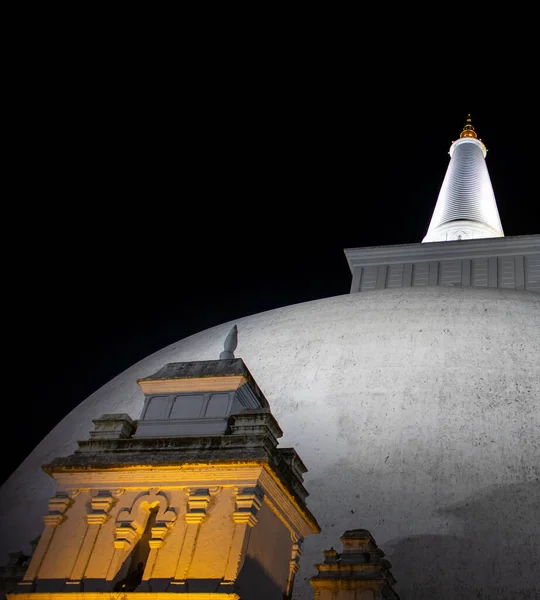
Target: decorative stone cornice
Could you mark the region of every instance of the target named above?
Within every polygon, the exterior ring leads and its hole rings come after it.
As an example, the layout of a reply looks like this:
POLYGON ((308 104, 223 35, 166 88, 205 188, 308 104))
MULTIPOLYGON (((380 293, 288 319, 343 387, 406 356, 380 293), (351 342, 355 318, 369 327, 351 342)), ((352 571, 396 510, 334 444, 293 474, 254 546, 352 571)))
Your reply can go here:
POLYGON ((260 485, 265 491, 265 503, 271 497, 271 504, 275 504, 275 512, 281 514, 288 524, 290 531, 303 537, 311 534, 320 532, 320 527, 315 518, 307 508, 303 502, 299 502, 297 497, 290 492, 283 484, 281 480, 273 470, 267 465, 260 477, 260 485))
POLYGON ((150 376, 137 380, 138 383, 145 395, 174 393, 224 391, 231 391, 236 390, 247 384, 257 399, 256 405, 268 408, 268 402, 241 358, 231 358, 229 359, 169 363, 150 376))
MULTIPOLYGON (((265 492, 265 502, 270 501, 276 512, 291 531, 295 531, 304 537, 312 533, 320 533, 320 526, 303 501, 272 467, 264 461, 260 461, 202 463, 178 464, 160 468, 144 466, 134 468, 112 469, 99 472, 100 484, 109 488, 146 489, 150 486, 166 488, 171 485, 192 489, 207 488, 210 482, 216 487, 232 486, 237 482, 238 486, 249 484, 256 485, 258 481, 265 492)), ((62 488, 67 489, 71 487, 92 487, 95 481, 95 471, 83 470, 85 471, 55 471, 53 476, 62 488)))
POLYGON ((93 420, 94 426, 94 430, 90 432, 91 439, 125 439, 130 437, 136 429, 136 424, 127 413, 120 413, 118 414, 105 414, 98 418, 93 420))
MULTIPOLYGON (((178 600, 178 593, 174 592, 69 592, 69 600, 178 600)), ((240 600, 240 596, 235 593, 204 592, 200 593, 196 592, 192 593, 186 592, 182 592, 181 596, 182 600, 240 600)), ((7 594, 8 600, 66 600, 68 594, 64 593, 11 593, 7 594)))
POLYGON ((159 472, 165 485, 168 480, 183 482, 196 470, 198 476, 186 486, 200 487, 195 482, 201 480, 199 473, 211 481, 218 478, 226 481, 228 471, 234 479, 239 469, 247 465, 266 464, 278 475, 284 485, 297 500, 299 505, 303 505, 308 494, 303 484, 302 474, 307 470, 293 449, 276 449, 276 435, 282 434, 273 416, 263 409, 262 411, 248 411, 235 416, 231 427, 235 429, 232 435, 213 436, 211 445, 205 436, 193 438, 94 440, 80 444, 82 451, 56 460, 44 469, 59 482, 67 481, 64 474, 72 472, 83 487, 86 480, 92 481, 94 471, 99 471, 101 484, 124 486, 130 481, 134 483, 139 477, 142 487, 150 486, 159 472), (150 461, 154 469, 147 469, 150 461))
MULTIPOLYGON (((188 488, 209 487, 203 485, 206 480, 216 486, 221 486, 241 480, 251 480, 256 481, 265 465, 264 461, 256 460, 237 461, 237 463, 220 461, 213 463, 201 461, 193 461, 180 464, 155 467, 150 468, 148 464, 134 467, 128 466, 102 471, 98 474, 101 485, 112 487, 121 485, 127 490, 134 489, 147 490, 151 486, 166 488, 173 484, 188 488)), ((55 471, 53 477, 63 488, 68 489, 75 486, 91 488, 96 479, 96 472, 92 470, 83 470, 67 471, 55 471)))
POLYGON ((247 379, 242 375, 233 375, 224 377, 209 377, 179 380, 175 379, 150 381, 139 380, 138 382, 144 394, 149 395, 154 394, 196 392, 219 391, 229 391, 234 390, 246 383, 247 379))
POLYGON ((245 410, 241 413, 232 416, 230 427, 231 435, 244 436, 253 436, 255 435, 268 438, 273 447, 277 446, 277 439, 282 437, 283 433, 276 420, 268 409, 253 409, 251 410, 245 410))
POLYGON ((441 242, 420 243, 385 246, 350 248, 344 250, 351 273, 354 274, 354 268, 365 266, 387 265, 401 263, 480 258, 495 256, 507 256, 535 254, 540 252, 540 235, 525 235, 520 236, 441 242))
POLYGON ((278 448, 278 451, 285 461, 291 468, 293 472, 299 480, 301 482, 303 482, 303 474, 307 472, 307 468, 303 462, 294 448, 278 448))
POLYGON ((126 439, 91 439, 78 442, 79 450, 70 456, 56 458, 50 463, 41 468, 50 475, 63 470, 77 470, 82 471, 97 470, 102 471, 106 469, 148 465, 151 455, 152 464, 162 466, 188 463, 195 460, 201 463, 216 461, 225 462, 228 458, 232 461, 260 458, 264 457, 273 448, 270 437, 253 434, 249 435, 218 435, 213 436, 201 435, 185 437, 155 438, 138 437, 126 439), (208 444, 208 437, 212 437, 212 445, 208 444))

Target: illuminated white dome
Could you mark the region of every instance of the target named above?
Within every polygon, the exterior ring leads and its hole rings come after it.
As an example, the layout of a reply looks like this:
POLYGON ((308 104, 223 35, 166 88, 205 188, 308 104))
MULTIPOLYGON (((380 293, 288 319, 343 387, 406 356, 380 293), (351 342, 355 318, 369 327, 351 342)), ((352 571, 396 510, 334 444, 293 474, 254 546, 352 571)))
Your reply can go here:
MULTIPOLYGON (((344 530, 367 527, 390 559, 401 599, 510 598, 535 598, 540 560, 539 472, 540 456, 540 296, 526 292, 491 289, 430 287, 391 289, 341 296, 290 306, 239 319, 237 357, 242 357, 269 401, 284 434, 280 447, 294 446, 309 470, 304 481, 309 492, 308 505, 322 527, 322 534, 308 537, 296 582, 296 598, 311 598, 311 590, 304 579, 315 573, 313 563, 322 561, 322 550, 336 544, 344 530)), ((143 395, 136 382, 170 362, 217 359, 232 323, 226 323, 182 340, 137 363, 91 395, 54 428, 1 489, 1 548, 4 553, 28 548, 28 542, 41 533, 43 513, 54 490, 53 481, 40 470, 40 465, 76 449, 76 440, 87 439, 93 418, 105 413, 126 412, 137 419, 143 406, 143 395)))

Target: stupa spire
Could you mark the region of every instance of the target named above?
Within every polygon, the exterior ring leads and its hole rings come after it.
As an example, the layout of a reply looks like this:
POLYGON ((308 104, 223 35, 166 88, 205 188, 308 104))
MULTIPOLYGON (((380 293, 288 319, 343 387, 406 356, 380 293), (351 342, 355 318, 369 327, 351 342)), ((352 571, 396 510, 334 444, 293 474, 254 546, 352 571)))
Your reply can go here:
POLYGON ((465 125, 458 140, 453 142, 449 151, 451 159, 444 178, 427 234, 422 241, 428 242, 450 241, 479 238, 504 237, 504 235, 494 194, 485 159, 488 149, 478 137, 469 113, 465 125))

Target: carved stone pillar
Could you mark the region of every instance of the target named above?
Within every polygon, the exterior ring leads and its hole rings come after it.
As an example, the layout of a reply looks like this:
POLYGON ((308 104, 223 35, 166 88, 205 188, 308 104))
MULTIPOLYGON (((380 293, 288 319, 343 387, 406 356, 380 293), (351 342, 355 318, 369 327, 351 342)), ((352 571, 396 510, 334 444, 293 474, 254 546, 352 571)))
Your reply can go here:
POLYGON ((82 591, 82 582, 99 532, 102 525, 108 520, 110 511, 114 504, 120 492, 113 494, 106 490, 98 492, 90 501, 90 511, 87 515, 87 529, 80 549, 69 579, 66 583, 66 591, 82 591))
POLYGON ((289 565, 289 574, 286 591, 286 596, 291 598, 293 589, 295 577, 300 565, 299 564, 300 558, 302 554, 302 548, 303 538, 291 533, 291 538, 293 542, 291 553, 291 557, 289 565))
POLYGON ((232 514, 235 525, 234 531, 229 551, 227 564, 224 575, 224 580, 220 587, 220 592, 226 592, 231 590, 245 559, 245 553, 249 539, 251 528, 258 522, 257 514, 262 504, 264 497, 263 491, 257 486, 250 488, 235 488, 236 502, 236 511, 232 514))
POLYGON ((149 541, 150 550, 142 579, 145 582, 151 579, 157 556, 159 550, 163 545, 165 536, 168 530, 166 526, 161 527, 153 527, 151 531, 152 538, 149 541))
POLYGON ((159 521, 151 530, 151 538, 149 541, 150 551, 144 571, 141 584, 137 591, 151 591, 148 582, 152 577, 153 572, 156 562, 159 550, 163 545, 168 532, 174 523, 176 516, 172 511, 168 511, 163 517, 163 520, 159 521))
POLYGON ((108 581, 112 581, 118 572, 123 562, 123 560, 127 550, 133 548, 140 537, 139 533, 132 523, 119 523, 116 528, 115 533, 114 547, 115 549, 107 574, 106 579, 108 581))
POLYGON ((211 488, 201 488, 188 490, 187 510, 185 514, 186 528, 181 550, 175 572, 174 578, 170 584, 169 591, 174 591, 179 591, 179 587, 175 590, 174 587, 179 586, 184 586, 185 582, 193 556, 200 527, 206 517, 209 506, 213 497, 219 492, 220 488, 215 487, 211 488))
POLYGON ((18 585, 21 592, 30 591, 39 573, 43 560, 48 549, 56 529, 66 518, 64 514, 72 503, 72 497, 64 492, 58 492, 55 496, 50 499, 48 504, 49 512, 44 517, 44 521, 45 527, 27 570, 23 579, 18 585))

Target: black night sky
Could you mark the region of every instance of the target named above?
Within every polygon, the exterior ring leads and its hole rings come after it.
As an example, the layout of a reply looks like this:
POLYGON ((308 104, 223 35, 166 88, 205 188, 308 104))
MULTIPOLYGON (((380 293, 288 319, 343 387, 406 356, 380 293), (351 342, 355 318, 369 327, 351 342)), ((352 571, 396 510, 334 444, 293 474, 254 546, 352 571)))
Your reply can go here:
POLYGON ((55 424, 96 389, 141 358, 190 334, 235 318, 299 302, 348 293, 351 280, 343 248, 420 242, 425 235, 449 159, 448 150, 471 112, 474 126, 488 148, 487 162, 505 233, 510 236, 540 233, 540 223, 533 213, 537 206, 538 126, 535 104, 525 88, 505 100, 503 87, 490 93, 485 87, 448 80, 446 90, 417 85, 402 72, 370 71, 364 64, 340 66, 297 58, 271 58, 228 61, 217 53, 210 61, 185 55, 173 71, 145 57, 145 51, 117 51, 105 57, 88 51, 69 59, 61 48, 34 57, 29 75, 39 102, 20 94, 28 118, 14 152, 19 187, 3 234, 11 240, 4 256, 9 365, 4 403, 9 420, 4 418, 3 477, 7 476, 55 424))

